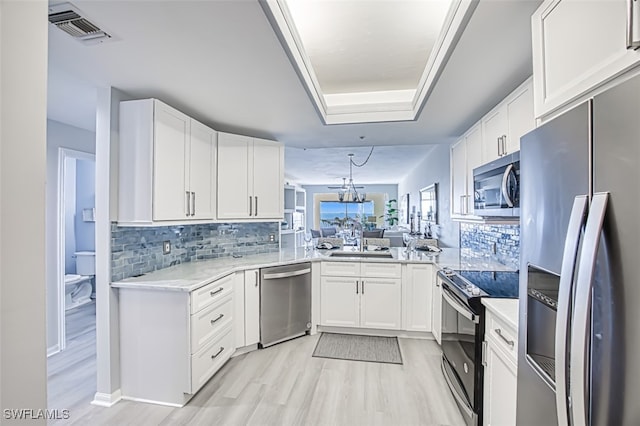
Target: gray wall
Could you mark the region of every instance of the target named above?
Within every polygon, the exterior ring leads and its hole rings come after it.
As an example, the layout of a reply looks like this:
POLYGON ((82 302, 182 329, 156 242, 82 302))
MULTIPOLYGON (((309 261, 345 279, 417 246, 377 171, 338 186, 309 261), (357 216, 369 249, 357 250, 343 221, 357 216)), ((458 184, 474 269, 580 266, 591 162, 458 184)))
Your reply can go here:
MULTIPOLYGON (((336 202, 337 200, 337 190, 328 189, 327 185, 305 185, 301 186, 306 190, 306 229, 314 229, 314 219, 313 215, 314 211, 313 205, 314 201, 314 195, 318 193, 336 193, 336 202)), ((397 199, 398 195, 398 185, 386 184, 385 185, 379 184, 373 184, 369 185, 361 185, 366 187, 360 191, 367 193, 379 193, 388 194, 388 199, 397 199)))
POLYGON ((75 216, 76 214, 76 166, 77 162, 75 158, 66 158, 64 162, 64 227, 65 251, 64 256, 64 274, 75 274, 76 270, 74 255, 76 248, 75 216))
POLYGON ((95 221, 83 221, 83 209, 90 209, 95 207, 95 162, 90 160, 86 160, 78 159, 76 165, 76 196, 75 225, 76 251, 95 251, 95 221))
POLYGON ((95 133, 51 120, 47 120, 46 153, 46 174, 47 178, 46 193, 46 249, 47 327, 47 346, 49 352, 55 351, 58 345, 58 328, 57 263, 59 247, 57 240, 58 208, 57 204, 58 190, 58 168, 59 148, 66 148, 91 154, 95 153, 95 133))
POLYGON ((438 227, 437 232, 441 245, 449 247, 459 247, 459 227, 458 223, 452 221, 450 217, 450 147, 448 144, 434 145, 431 151, 425 158, 425 159, 406 175, 404 179, 398 184, 398 196, 401 198, 405 193, 410 193, 410 204, 415 206, 419 210, 420 189, 438 182, 438 227))
POLYGON ((4 409, 47 409, 46 372, 45 283, 45 227, 46 133, 48 24, 47 20, 48 4, 44 1, 0 1, 0 114, 0 233, 0 408, 3 413, 1 424, 47 424, 44 419, 30 421, 4 418, 4 409), (25 21, 31 23, 27 32, 24 26, 25 21))

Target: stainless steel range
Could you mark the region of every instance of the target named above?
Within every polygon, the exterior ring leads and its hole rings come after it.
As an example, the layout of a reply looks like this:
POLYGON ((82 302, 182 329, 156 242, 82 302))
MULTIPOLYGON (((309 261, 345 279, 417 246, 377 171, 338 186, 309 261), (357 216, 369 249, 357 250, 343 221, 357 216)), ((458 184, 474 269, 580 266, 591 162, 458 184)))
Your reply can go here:
POLYGON ((468 425, 482 425, 483 387, 484 369, 482 363, 482 353, 485 323, 485 311, 480 299, 485 297, 518 298, 519 272, 502 271, 498 272, 486 271, 455 271, 446 268, 438 272, 442 283, 442 334, 441 338, 443 355, 442 367, 445 378, 468 425))

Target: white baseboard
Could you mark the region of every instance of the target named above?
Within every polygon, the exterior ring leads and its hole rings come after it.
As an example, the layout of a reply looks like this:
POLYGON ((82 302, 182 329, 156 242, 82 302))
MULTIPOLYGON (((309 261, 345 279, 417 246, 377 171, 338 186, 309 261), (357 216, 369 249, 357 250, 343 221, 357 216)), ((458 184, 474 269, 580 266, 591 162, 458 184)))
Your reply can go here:
POLYGON ((60 352, 60 345, 58 344, 55 345, 47 349, 47 357, 49 357, 56 354, 60 352))
POLYGON ((183 404, 173 403, 161 401, 157 401, 148 399, 139 398, 123 396, 121 399, 124 400, 138 402, 167 406, 180 408, 184 406, 188 400, 183 404))
POLYGON ((258 345, 256 344, 252 344, 254 345, 249 345, 244 347, 238 348, 235 351, 231 356, 232 358, 241 355, 257 350, 258 350, 258 345))
POLYGON ((91 403, 93 405, 105 407, 110 408, 122 399, 121 389, 119 389, 110 394, 96 392, 94 399, 91 403))

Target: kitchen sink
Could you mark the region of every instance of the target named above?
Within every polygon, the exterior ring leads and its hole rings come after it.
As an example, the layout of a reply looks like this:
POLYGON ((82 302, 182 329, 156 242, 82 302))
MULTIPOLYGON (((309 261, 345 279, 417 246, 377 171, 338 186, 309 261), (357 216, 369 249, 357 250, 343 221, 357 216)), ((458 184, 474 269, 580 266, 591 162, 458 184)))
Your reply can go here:
POLYGON ((379 258, 392 259, 393 255, 389 252, 377 251, 362 252, 358 251, 337 251, 329 253, 329 256, 334 257, 347 257, 370 258, 379 258))

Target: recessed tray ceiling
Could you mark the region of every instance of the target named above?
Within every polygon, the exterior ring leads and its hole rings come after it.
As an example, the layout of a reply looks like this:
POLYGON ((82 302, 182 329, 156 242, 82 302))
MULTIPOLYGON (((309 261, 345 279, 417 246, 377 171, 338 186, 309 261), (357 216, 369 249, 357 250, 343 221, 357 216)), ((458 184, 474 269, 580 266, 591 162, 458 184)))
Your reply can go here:
POLYGON ((415 120, 421 108, 475 7, 475 2, 456 0, 382 0, 371 2, 352 0, 262 0, 264 9, 325 124, 339 124, 415 120))

